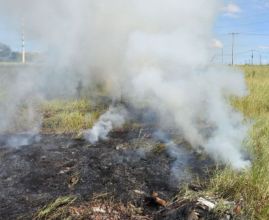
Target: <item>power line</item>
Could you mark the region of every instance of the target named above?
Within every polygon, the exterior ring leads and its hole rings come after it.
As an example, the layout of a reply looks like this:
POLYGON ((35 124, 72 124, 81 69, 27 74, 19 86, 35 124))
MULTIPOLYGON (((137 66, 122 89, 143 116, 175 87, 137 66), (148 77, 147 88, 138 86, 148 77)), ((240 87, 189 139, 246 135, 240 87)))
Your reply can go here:
MULTIPOLYGON (((266 20, 257 21, 253 22, 241 23, 237 23, 233 24, 233 28, 234 27, 249 26, 261 24, 269 23, 269 20, 268 19, 266 20)), ((216 29, 221 29, 231 27, 231 25, 226 25, 228 26, 224 25, 221 25, 223 26, 215 26, 216 29)))
POLYGON ((245 51, 237 52, 236 55, 246 54, 252 51, 250 50, 245 51))
POLYGON ((239 35, 239 33, 231 32, 233 33, 230 33, 228 34, 232 36, 232 56, 231 65, 234 65, 234 51, 235 37, 237 35, 239 35))
POLYGON ((240 33, 241 35, 250 36, 262 36, 266 37, 269 36, 269 33, 246 33, 242 32, 244 33, 240 33))
MULTIPOLYGON (((260 37, 258 36, 263 37, 268 37, 269 35, 269 33, 260 33, 246 32, 239 32, 241 33, 237 33, 244 36, 251 36, 260 37)), ((231 35, 231 33, 215 33, 219 36, 227 36, 231 35)))

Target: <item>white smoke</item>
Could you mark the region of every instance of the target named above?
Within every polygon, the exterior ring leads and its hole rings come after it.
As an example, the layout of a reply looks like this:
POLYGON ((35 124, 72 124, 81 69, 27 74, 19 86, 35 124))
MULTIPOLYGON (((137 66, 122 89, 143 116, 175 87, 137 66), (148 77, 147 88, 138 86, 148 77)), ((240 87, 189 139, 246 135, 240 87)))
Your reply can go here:
POLYGON ((110 107, 109 110, 104 113, 95 124, 92 129, 89 130, 84 132, 84 136, 86 140, 87 140, 91 143, 94 144, 100 140, 106 140, 109 133, 111 131, 114 129, 122 127, 127 117, 127 111, 122 107, 110 107))
POLYGON ((6 130, 12 130, 16 129, 16 121, 13 119, 21 113, 23 119, 21 123, 24 127, 28 127, 30 129, 26 132, 31 132, 36 133, 39 129, 41 125, 42 121, 41 114, 37 111, 36 103, 43 100, 42 94, 38 92, 37 85, 34 83, 36 79, 37 75, 33 70, 21 67, 19 76, 13 73, 9 73, 9 68, 0 68, 2 79, 5 83, 0 86, 0 91, 2 91, 3 95, 0 99, 0 134, 6 130), (20 113, 18 110, 19 108, 23 110, 20 113))
MULTIPOLYGON (((202 147, 215 159, 230 164, 235 168, 244 168, 250 163, 244 160, 241 150, 243 141, 247 136, 247 128, 242 123, 242 116, 229 105, 229 96, 242 96, 246 94, 246 88, 243 75, 239 72, 227 67, 219 66, 209 66, 211 56, 210 43, 213 37, 211 32, 216 14, 222 8, 218 0, 191 0, 187 1, 179 0, 115 0, 111 1, 101 0, 51 0, 43 1, 27 0, 23 1, 15 0, 5 1, 1 0, 4 11, 8 11, 10 16, 18 19, 18 15, 24 17, 29 37, 39 40, 47 48, 51 58, 48 62, 58 74, 57 82, 72 86, 72 74, 62 74, 66 68, 70 68, 92 83, 96 83, 96 79, 106 84, 112 97, 122 96, 134 105, 138 102, 146 104, 158 113, 162 121, 163 126, 173 126, 194 147, 202 147), (205 127, 211 127, 211 132, 205 132, 205 127), (31 13, 23 13, 29 9, 31 13)), ((111 116, 119 116, 113 109, 113 113, 108 113, 101 117, 90 133, 90 140, 94 142, 107 136, 107 132, 114 127, 115 119, 107 119, 111 116), (105 117, 106 124, 102 123, 105 117)), ((43 82, 50 86, 47 76, 43 82)))
POLYGON ((241 145, 247 134, 247 127, 242 124, 243 117, 231 107, 227 98, 231 95, 241 96, 245 94, 245 86, 242 74, 223 68, 214 68, 204 69, 197 72, 189 72, 189 75, 183 71, 178 73, 178 78, 169 79, 165 79, 160 70, 156 69, 148 70, 135 79, 134 83, 135 89, 140 92, 136 94, 136 100, 148 100, 149 104, 158 110, 163 121, 174 121, 175 125, 180 131, 188 142, 194 147, 202 147, 217 160, 230 164, 236 168, 241 168, 249 165, 249 162, 244 160, 241 150, 241 145), (207 126, 212 127, 213 131, 203 134, 207 126))
POLYGON ((211 45, 213 48, 222 49, 224 47, 223 42, 217 39, 213 39, 211 45))

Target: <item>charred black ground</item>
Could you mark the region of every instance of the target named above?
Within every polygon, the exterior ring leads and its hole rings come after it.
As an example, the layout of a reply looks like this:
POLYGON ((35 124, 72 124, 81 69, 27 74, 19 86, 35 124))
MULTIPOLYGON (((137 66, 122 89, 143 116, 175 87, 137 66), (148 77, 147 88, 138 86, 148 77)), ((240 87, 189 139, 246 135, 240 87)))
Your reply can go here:
POLYGON ((213 163, 206 157, 202 157, 190 149, 183 141, 178 146, 182 151, 185 163, 177 161, 176 169, 184 175, 176 178, 171 172, 172 168, 175 164, 175 159, 167 151, 163 145, 154 138, 155 128, 142 128, 126 128, 112 132, 108 140, 92 145, 83 140, 75 139, 70 135, 43 135, 30 137, 30 142, 25 142, 26 145, 18 147, 10 146, 18 138, 27 138, 23 135, 1 135, 0 140, 0 219, 31 219, 35 212, 49 202, 60 196, 69 195, 76 195, 83 201, 89 200, 95 195, 105 193, 119 201, 126 203, 130 202, 138 207, 144 206, 144 196, 136 192, 140 191, 148 195, 153 191, 157 191, 162 198, 169 199, 178 191, 183 182, 191 181, 191 177, 197 176, 205 177, 206 173, 204 168, 213 163))

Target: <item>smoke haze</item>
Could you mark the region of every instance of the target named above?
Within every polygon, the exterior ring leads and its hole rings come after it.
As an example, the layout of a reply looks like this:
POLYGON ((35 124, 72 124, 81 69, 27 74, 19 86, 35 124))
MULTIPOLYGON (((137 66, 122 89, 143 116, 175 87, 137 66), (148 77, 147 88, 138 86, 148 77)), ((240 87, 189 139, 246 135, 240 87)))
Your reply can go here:
MULTIPOLYGON (((71 96, 79 77, 92 86, 100 82, 106 85, 112 98, 123 98, 133 104, 143 103, 158 113, 163 127, 173 127, 195 148, 203 148, 215 159, 231 165, 237 169, 243 168, 249 165, 249 161, 245 161, 241 152, 242 142, 247 137, 247 127, 242 124, 242 116, 231 107, 228 100, 229 95, 242 97, 247 93, 243 75, 239 72, 227 67, 210 65, 212 54, 210 48, 213 37, 211 30, 216 16, 221 6, 217 0, 191 0, 187 1, 179 0, 115 0, 111 1, 99 0, 71 0, 67 1, 59 0, 36 1, 32 0, 11 0, 7 2, 2 0, 2 13, 6 13, 14 24, 22 17, 24 17, 27 35, 28 39, 38 39, 47 50, 47 72, 39 77, 34 77, 28 80, 37 90, 36 95, 46 97, 47 93, 55 90, 55 95, 62 91, 71 96)), ((97 123, 92 129, 88 138, 92 143, 105 138, 108 132, 116 121, 112 118, 116 115, 121 122, 120 111, 111 113, 111 108, 97 123), (104 118, 108 125, 103 125, 104 118)), ((23 83, 15 88, 25 87, 23 83)), ((27 95, 27 91, 20 94, 27 95)))

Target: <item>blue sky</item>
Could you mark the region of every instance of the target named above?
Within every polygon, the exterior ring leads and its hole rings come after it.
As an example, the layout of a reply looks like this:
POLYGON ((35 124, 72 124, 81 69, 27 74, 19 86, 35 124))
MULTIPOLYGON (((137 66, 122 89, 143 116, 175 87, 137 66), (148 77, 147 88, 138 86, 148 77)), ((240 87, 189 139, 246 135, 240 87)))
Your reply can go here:
POLYGON ((225 1, 225 5, 222 10, 222 11, 215 24, 214 31, 216 38, 219 42, 216 46, 216 57, 215 62, 221 62, 222 59, 220 47, 222 43, 224 54, 224 63, 231 63, 231 53, 232 37, 228 33, 236 32, 240 34, 235 37, 235 63, 249 63, 251 59, 252 50, 254 50, 254 63, 260 63, 260 58, 262 63, 269 63, 269 0, 234 0, 232 1, 225 1))
MULTIPOLYGON (((235 37, 235 63, 243 63, 250 62, 251 58, 251 50, 254 50, 254 63, 260 63, 260 57, 263 64, 264 63, 269 63, 269 0, 225 0, 223 8, 215 23, 214 31, 216 48, 214 50, 215 54, 214 63, 222 63, 222 48, 223 46, 224 63, 231 63, 231 36, 227 33, 235 32, 240 34, 235 37)), ((21 43, 20 26, 18 25, 10 25, 7 19, 1 17, 0 26, 0 42, 10 45, 12 49, 17 51, 20 50, 21 43)), ((27 49, 33 51, 40 51, 40 46, 37 42, 29 41, 29 38, 27 42, 27 49)), ((27 38, 27 32, 26 34, 26 40, 27 38)))

